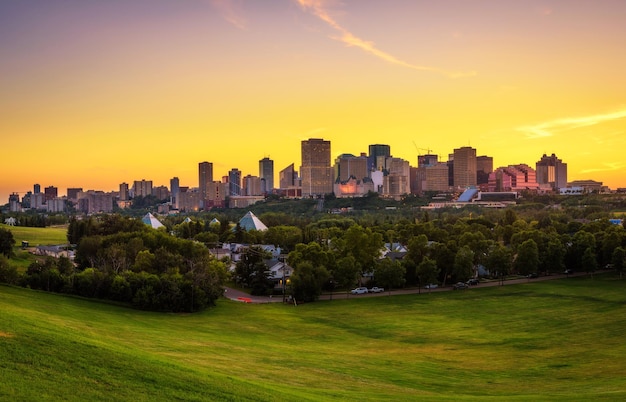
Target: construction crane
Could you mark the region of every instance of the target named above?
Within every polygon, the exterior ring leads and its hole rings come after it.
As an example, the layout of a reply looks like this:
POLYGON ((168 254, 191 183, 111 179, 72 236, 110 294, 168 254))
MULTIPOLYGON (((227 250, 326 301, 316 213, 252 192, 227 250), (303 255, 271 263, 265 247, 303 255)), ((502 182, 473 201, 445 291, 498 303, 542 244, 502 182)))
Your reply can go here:
POLYGON ((429 154, 432 154, 433 151, 431 149, 423 148, 418 147, 414 140, 413 142, 414 147, 415 145, 416 150, 418 153, 418 155, 420 151, 426 151, 428 155, 429 154))

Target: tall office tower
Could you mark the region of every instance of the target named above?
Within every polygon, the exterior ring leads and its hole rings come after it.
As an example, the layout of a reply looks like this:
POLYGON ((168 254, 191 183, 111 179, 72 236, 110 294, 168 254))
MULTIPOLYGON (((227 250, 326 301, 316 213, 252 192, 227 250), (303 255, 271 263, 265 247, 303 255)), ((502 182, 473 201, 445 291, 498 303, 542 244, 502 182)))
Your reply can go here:
POLYGON ((261 189, 264 194, 271 194, 274 188, 274 164, 272 160, 266 157, 259 161, 259 176, 261 180, 262 185, 262 189, 261 189))
POLYGON ((41 192, 41 188, 40 184, 34 184, 33 189, 33 193, 35 194, 39 194, 41 192))
POLYGON ((58 197, 58 188, 53 186, 49 186, 44 189, 45 200, 48 201, 58 197))
POLYGON ((477 184, 479 185, 484 184, 488 184, 489 180, 489 175, 493 170, 493 157, 487 156, 477 156, 476 160, 477 174, 477 184))
POLYGON ((383 179, 383 195, 388 196, 395 197, 411 193, 410 182, 410 166, 409 162, 400 158, 388 157, 384 159, 383 169, 386 173, 383 179))
POLYGON ((132 189, 133 195, 133 197, 145 197, 151 195, 152 195, 152 188, 153 184, 151 180, 147 180, 143 179, 140 181, 134 181, 132 189))
POLYGON ((294 168, 294 164, 293 163, 288 166, 279 172, 279 185, 281 189, 292 188, 296 186, 297 182, 297 172, 294 168))
POLYGON ((234 168, 229 171, 228 175, 229 191, 229 196, 235 196, 242 195, 241 176, 241 172, 236 168, 234 168))
POLYGON ((17 193, 12 193, 9 197, 9 208, 10 212, 19 212, 21 209, 21 205, 19 201, 19 194, 17 193))
POLYGON ((158 200, 162 201, 166 201, 170 199, 170 192, 167 186, 162 185, 153 188, 153 193, 157 199, 158 200))
POLYGON ((243 190, 240 195, 251 196, 259 196, 264 194, 262 187, 263 180, 259 177, 248 174, 242 179, 243 185, 243 190))
POLYGON ((357 157, 351 154, 342 154, 335 159, 334 172, 335 181, 344 182, 352 177, 360 181, 369 176, 368 163, 368 158, 363 153, 361 156, 357 157))
POLYGON ((301 153, 302 163, 300 168, 300 172, 302 184, 302 197, 313 196, 321 196, 333 192, 333 173, 331 165, 331 149, 330 142, 322 139, 309 139, 301 142, 301 153))
POLYGON ((171 195, 170 201, 172 205, 176 208, 178 208, 178 199, 180 191, 180 187, 179 178, 177 177, 173 177, 170 181, 170 197, 171 195))
POLYGON ((119 197, 120 201, 125 201, 129 200, 129 188, 128 184, 124 182, 119 185, 119 197))
POLYGON ((391 156, 390 149, 390 145, 380 144, 369 145, 368 166, 368 171, 377 170, 383 170, 380 166, 385 157, 386 158, 391 156))
POLYGON ((541 186, 549 186, 552 190, 556 190, 567 187, 567 165, 553 153, 550 157, 545 154, 536 164, 537 183, 541 186))
POLYGON ((72 200, 77 200, 77 196, 79 192, 83 191, 83 189, 81 188, 68 188, 67 191, 67 199, 72 200))
POLYGON ((208 198, 207 193, 208 195, 208 189, 213 181, 213 167, 212 163, 206 161, 199 163, 199 188, 201 201, 204 202, 208 198))
POLYGON ((469 147, 462 147, 454 150, 453 157, 453 185, 458 189, 465 188, 471 186, 476 186, 477 182, 476 153, 476 149, 469 147))
POLYGON ((438 155, 432 154, 427 154, 425 155, 418 155, 418 167, 435 166, 438 162, 438 155))

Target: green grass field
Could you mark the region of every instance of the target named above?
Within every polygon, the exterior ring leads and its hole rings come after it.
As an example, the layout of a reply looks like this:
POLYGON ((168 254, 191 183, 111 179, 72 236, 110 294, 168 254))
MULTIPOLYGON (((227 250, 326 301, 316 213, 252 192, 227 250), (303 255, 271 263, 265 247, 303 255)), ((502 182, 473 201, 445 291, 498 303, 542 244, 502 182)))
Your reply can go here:
POLYGON ((22 241, 28 241, 30 247, 35 247, 39 245, 52 245, 67 244, 67 226, 59 226, 42 228, 15 226, 9 226, 4 224, 0 224, 0 228, 7 229, 11 231, 16 242, 14 248, 15 257, 10 260, 10 263, 14 265, 21 271, 25 270, 30 263, 34 261, 36 257, 27 251, 22 249, 22 241))
POLYGON ((626 396, 626 282, 606 273, 592 278, 574 278, 490 288, 476 288, 466 291, 384 297, 343 299, 293 306, 278 304, 250 305, 221 299, 217 307, 198 314, 166 314, 142 312, 101 303, 0 285, 0 400, 167 400, 301 401, 306 400, 527 400, 624 400, 626 396))

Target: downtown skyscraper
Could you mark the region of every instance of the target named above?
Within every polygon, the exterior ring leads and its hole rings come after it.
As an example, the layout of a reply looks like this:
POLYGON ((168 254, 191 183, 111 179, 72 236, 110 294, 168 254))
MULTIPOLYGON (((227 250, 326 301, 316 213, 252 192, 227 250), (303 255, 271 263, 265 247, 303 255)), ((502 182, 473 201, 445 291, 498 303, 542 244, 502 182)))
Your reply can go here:
POLYGON ((199 163, 199 190, 202 203, 203 207, 206 202, 208 198, 208 192, 211 185, 213 181, 213 164, 205 161, 199 163))
POLYGON ((319 139, 310 139, 308 140, 303 140, 301 144, 301 154, 302 162, 300 167, 300 171, 302 186, 302 197, 321 196, 333 192, 333 170, 331 166, 331 150, 330 141, 319 139))
POLYGON ((261 191, 265 194, 271 194, 274 188, 274 161, 266 157, 259 161, 259 176, 261 180, 261 191))

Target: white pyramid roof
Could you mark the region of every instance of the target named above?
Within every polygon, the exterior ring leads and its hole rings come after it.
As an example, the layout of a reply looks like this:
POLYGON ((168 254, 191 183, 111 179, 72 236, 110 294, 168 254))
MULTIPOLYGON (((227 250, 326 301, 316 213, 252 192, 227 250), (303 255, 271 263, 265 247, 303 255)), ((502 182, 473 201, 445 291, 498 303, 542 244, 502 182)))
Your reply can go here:
POLYGON ((248 231, 249 230, 253 230, 264 231, 268 229, 266 225, 261 222, 258 217, 256 217, 250 210, 239 222, 240 227, 244 230, 248 231))
POLYGON ((160 221, 150 213, 148 213, 142 218, 142 222, 152 227, 152 228, 157 229, 164 226, 160 221))

